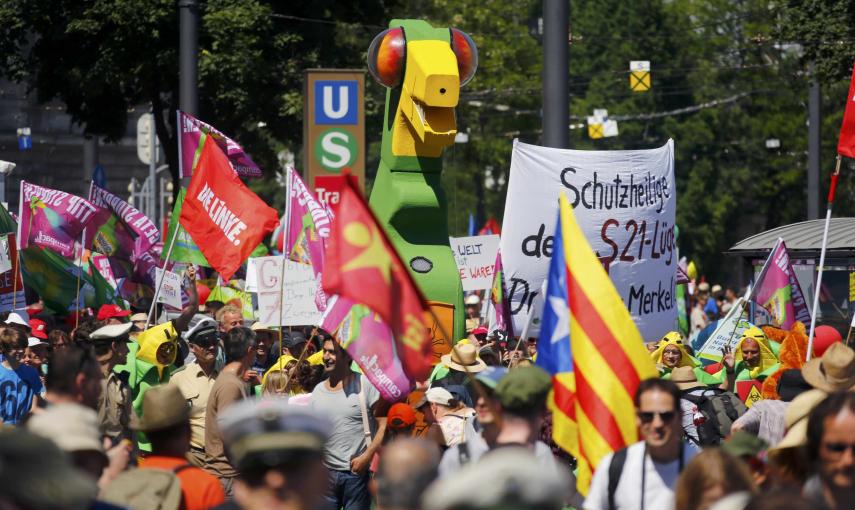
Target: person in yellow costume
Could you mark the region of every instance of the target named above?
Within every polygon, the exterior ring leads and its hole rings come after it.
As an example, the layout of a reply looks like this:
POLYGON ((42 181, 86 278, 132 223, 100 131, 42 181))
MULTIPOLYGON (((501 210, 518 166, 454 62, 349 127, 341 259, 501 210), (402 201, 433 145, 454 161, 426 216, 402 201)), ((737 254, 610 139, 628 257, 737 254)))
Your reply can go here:
MULTIPOLYGON (((187 271, 187 277, 184 281, 184 288, 189 297, 189 303, 178 317, 166 323, 153 326, 139 333, 134 342, 128 343, 129 351, 126 364, 115 366, 114 371, 122 377, 126 377, 131 390, 134 412, 141 417, 143 396, 150 387, 168 382, 178 353, 178 340, 180 333, 188 329, 191 320, 198 310, 198 299, 195 283, 195 268, 191 265, 187 271)), ((139 449, 144 452, 151 452, 151 446, 144 434, 140 432, 138 436, 139 449)))
POLYGON ((765 333, 758 327, 754 326, 745 331, 734 349, 735 366, 732 370, 722 369, 717 375, 726 375, 736 381, 756 380, 761 381, 778 370, 780 366, 779 359, 775 354, 765 333))
MULTIPOLYGON (((698 381, 702 384, 710 386, 718 386, 725 390, 726 379, 720 374, 711 375, 703 369, 700 361, 688 354, 685 348, 681 334, 675 331, 670 331, 658 343, 655 350, 650 354, 659 371, 661 379, 670 379, 672 369, 686 366, 691 367, 698 381)), ((731 367, 734 361, 730 358, 731 367)))

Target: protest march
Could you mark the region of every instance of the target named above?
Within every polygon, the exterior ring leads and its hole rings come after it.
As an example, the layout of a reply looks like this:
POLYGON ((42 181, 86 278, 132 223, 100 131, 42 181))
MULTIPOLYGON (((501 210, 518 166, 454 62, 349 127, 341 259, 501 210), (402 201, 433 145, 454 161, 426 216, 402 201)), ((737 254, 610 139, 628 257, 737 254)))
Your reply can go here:
MULTIPOLYGON (((306 70, 304 135, 316 140, 297 161, 283 159, 274 201, 256 180, 273 170, 217 117, 179 108, 167 116, 178 142, 161 147, 175 171, 174 200, 159 218, 113 183, 92 178, 87 197, 52 187, 54 182, 20 174, 16 200, 0 205, 0 509, 123 509, 460 510, 489 509, 664 510, 855 509, 855 323, 855 267, 841 262, 843 231, 831 222, 838 187, 855 155, 855 71, 849 86, 826 202, 827 217, 811 221, 820 236, 808 241, 774 222, 768 232, 749 222, 732 227, 751 236, 750 270, 704 271, 699 253, 681 249, 682 176, 679 136, 635 148, 586 150, 507 139, 506 182, 498 197, 503 216, 471 223, 466 234, 450 220, 456 191, 442 176, 447 158, 466 133, 455 112, 476 105, 464 88, 478 70, 481 34, 419 19, 391 19, 386 28, 365 24, 374 37, 362 52, 369 79, 384 91, 382 123, 367 131, 346 104, 365 89, 363 70, 306 70), (347 150, 363 151, 370 141, 377 168, 368 172, 347 150), (847 270, 849 299, 841 301, 831 272, 847 270)), ((599 111, 586 124, 591 138, 616 136, 616 118, 599 111)), ((631 61, 632 87, 650 87, 650 62, 631 61)))

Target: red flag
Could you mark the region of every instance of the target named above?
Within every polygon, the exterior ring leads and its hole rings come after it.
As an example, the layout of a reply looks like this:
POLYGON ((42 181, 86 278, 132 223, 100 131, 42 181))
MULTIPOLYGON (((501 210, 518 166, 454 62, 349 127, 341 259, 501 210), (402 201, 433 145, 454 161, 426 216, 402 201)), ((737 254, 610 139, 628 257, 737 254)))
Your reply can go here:
POLYGON ((853 75, 851 80, 847 98, 844 116, 839 137, 839 141, 837 150, 838 154, 851 158, 855 158, 855 67, 853 67, 853 75))
POLYGON ((369 307, 391 328, 395 339, 397 354, 407 375, 415 380, 425 381, 431 372, 432 352, 431 337, 426 316, 429 310, 420 291, 366 202, 359 193, 346 178, 343 182, 337 216, 333 223, 325 254, 325 271, 322 276, 323 289, 328 295, 337 294, 369 307))
POLYGON ((179 221, 214 269, 219 272, 224 281, 228 281, 261 241, 278 226, 278 213, 250 190, 240 179, 231 167, 227 158, 220 148, 206 137, 184 201, 179 221))

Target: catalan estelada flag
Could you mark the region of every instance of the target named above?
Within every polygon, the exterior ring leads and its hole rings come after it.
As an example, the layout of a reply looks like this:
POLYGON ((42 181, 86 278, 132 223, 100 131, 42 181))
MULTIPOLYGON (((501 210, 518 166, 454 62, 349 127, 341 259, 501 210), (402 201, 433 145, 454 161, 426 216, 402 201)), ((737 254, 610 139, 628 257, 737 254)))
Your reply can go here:
POLYGON ((576 387, 570 341, 569 321, 570 315, 567 293, 567 270, 559 218, 554 240, 555 249, 549 267, 544 308, 542 319, 536 364, 552 375, 553 390, 549 400, 549 406, 553 414, 553 441, 581 462, 581 453, 579 449, 575 402, 576 387))
POLYGON ((554 413, 553 435, 557 443, 578 459, 577 489, 586 496, 593 471, 605 455, 630 445, 638 440, 633 396, 641 380, 659 375, 647 352, 642 339, 627 309, 577 223, 567 198, 562 194, 554 244, 555 248, 548 282, 543 329, 539 345, 538 363, 555 374, 553 407, 559 411, 554 413), (553 353, 553 360, 545 361, 547 351, 553 353), (576 432, 576 442, 571 438, 574 427, 576 432), (565 342, 569 344, 570 356, 566 352, 565 342), (556 318, 546 323, 551 314, 556 318), (564 336, 569 328, 569 338, 564 336))

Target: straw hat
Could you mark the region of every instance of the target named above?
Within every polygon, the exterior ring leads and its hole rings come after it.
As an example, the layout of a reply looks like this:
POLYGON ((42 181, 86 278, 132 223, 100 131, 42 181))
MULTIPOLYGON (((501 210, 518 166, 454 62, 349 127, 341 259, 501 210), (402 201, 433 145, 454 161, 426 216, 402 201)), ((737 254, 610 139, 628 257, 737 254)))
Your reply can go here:
POLYGON ((799 447, 807 444, 807 436, 808 416, 813 409, 829 395, 826 392, 818 389, 814 389, 801 394, 790 403, 785 412, 785 425, 786 433, 783 439, 779 443, 774 446, 774 450, 789 448, 799 447))
POLYGON ((483 371, 486 367, 486 363, 477 357, 477 351, 474 345, 468 344, 459 344, 454 347, 450 353, 442 356, 441 361, 442 364, 452 369, 463 372, 475 373, 483 371))
POLYGON ((160 385, 148 389, 143 396, 142 409, 142 417, 132 416, 131 427, 142 432, 148 432, 165 429, 188 421, 192 410, 176 385, 160 385))
POLYGON ((693 366, 681 366, 674 368, 671 372, 671 380, 682 390, 688 390, 696 388, 703 388, 707 386, 699 382, 694 372, 693 366))
POLYGON ((815 388, 828 392, 843 391, 847 390, 855 385, 855 351, 840 343, 833 343, 826 351, 821 358, 813 358, 802 367, 802 374, 807 382, 815 388))

